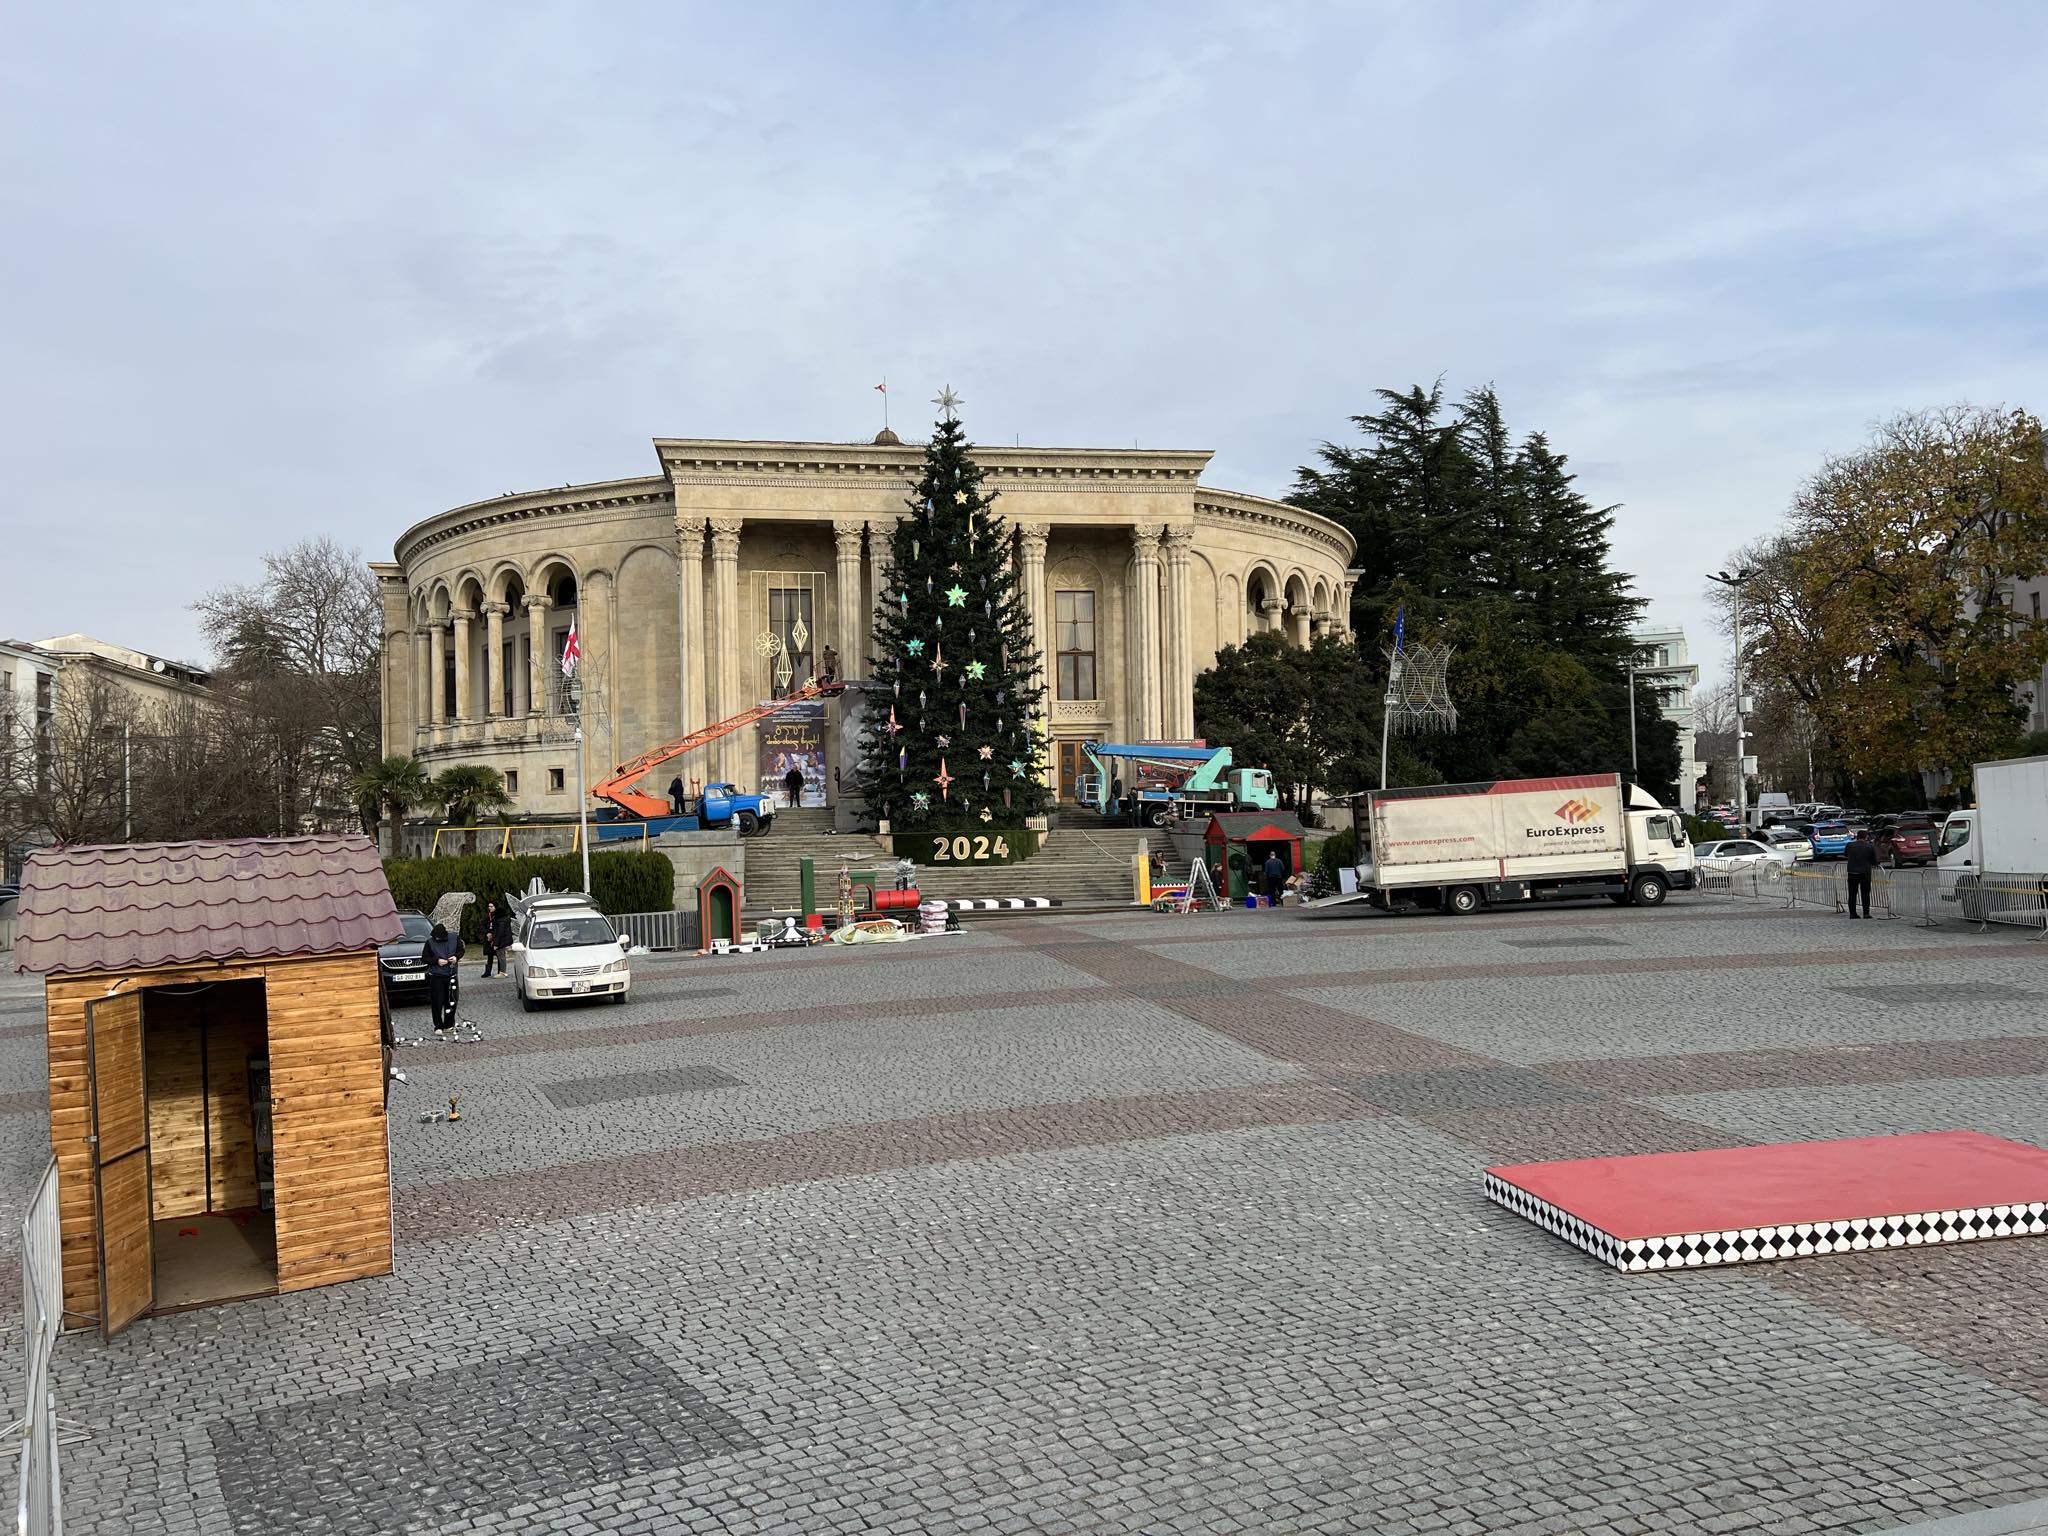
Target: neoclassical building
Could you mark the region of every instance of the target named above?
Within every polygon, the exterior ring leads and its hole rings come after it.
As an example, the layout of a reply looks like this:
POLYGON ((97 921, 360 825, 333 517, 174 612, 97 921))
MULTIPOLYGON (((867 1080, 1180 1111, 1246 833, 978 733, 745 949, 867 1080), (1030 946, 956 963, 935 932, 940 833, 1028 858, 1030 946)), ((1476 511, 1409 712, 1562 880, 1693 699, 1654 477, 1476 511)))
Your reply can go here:
MULTIPOLYGON (((384 597, 384 751, 418 756, 431 772, 458 762, 484 762, 505 772, 520 812, 574 814, 576 773, 561 700, 559 659, 573 620, 579 641, 591 780, 642 751, 791 691, 816 675, 863 676, 889 530, 921 468, 923 450, 885 433, 871 444, 656 439, 658 475, 500 496, 428 517, 398 538, 393 562, 373 565, 384 597)), ((1298 643, 1348 628, 1354 540, 1337 524, 1276 501, 1201 485, 1210 452, 976 447, 975 454, 1013 532, 1018 570, 1045 658, 1052 768, 1070 795, 1084 740, 1174 740, 1193 736, 1192 681, 1222 646, 1270 628, 1298 643)), ((755 785, 765 763, 750 726, 690 759, 688 777, 755 785)))

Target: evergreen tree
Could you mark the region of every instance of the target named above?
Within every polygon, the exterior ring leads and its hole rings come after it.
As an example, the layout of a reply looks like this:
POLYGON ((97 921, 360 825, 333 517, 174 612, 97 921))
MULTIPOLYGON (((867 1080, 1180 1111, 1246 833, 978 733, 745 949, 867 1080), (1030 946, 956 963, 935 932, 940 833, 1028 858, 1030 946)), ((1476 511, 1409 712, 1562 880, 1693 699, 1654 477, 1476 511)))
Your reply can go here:
POLYGON ((871 812, 899 830, 981 831, 1017 827, 1044 809, 1042 726, 1045 699, 1028 617, 1018 589, 1007 524, 997 516, 947 395, 940 398, 947 409, 926 449, 922 475, 891 535, 888 568, 876 622, 878 649, 869 676, 885 690, 874 696, 863 732, 859 784, 871 812))

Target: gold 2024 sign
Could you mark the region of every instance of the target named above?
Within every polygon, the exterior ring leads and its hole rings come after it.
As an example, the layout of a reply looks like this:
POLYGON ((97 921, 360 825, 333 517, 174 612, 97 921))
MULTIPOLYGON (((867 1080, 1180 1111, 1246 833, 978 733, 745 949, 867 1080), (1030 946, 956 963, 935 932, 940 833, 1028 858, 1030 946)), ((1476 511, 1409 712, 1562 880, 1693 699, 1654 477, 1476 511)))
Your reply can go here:
POLYGON ((970 837, 962 835, 953 837, 933 836, 932 862, 987 862, 991 860, 1007 860, 1010 856, 1010 850, 1006 837, 981 835, 970 837))

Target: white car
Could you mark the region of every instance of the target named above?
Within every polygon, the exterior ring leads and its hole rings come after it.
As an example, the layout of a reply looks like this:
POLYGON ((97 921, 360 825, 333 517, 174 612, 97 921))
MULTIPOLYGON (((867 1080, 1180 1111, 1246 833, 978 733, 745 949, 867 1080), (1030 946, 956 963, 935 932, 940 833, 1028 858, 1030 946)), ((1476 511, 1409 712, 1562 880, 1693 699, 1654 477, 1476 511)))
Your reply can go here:
POLYGON ((630 989, 629 941, 619 937, 609 922, 583 897, 537 897, 522 906, 508 954, 512 978, 523 1008, 530 1012, 542 1002, 566 998, 608 997, 615 1003, 625 1003, 630 989))
POLYGON ((1810 862, 1815 856, 1811 842, 1807 837, 1789 827, 1773 827, 1766 830, 1760 840, 1769 844, 1772 849, 1782 853, 1789 852, 1796 862, 1810 862))
POLYGON ((1753 872, 1767 880, 1779 879, 1797 860, 1792 849, 1749 839, 1730 839, 1697 844, 1695 850, 1696 866, 1707 873, 1726 874, 1753 872))

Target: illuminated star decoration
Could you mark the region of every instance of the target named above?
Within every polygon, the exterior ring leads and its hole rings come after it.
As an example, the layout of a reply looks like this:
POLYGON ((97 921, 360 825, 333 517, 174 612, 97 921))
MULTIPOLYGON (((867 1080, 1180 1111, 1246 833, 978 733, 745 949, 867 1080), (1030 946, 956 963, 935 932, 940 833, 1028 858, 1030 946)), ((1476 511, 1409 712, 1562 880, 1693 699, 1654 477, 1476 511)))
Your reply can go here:
POLYGON ((1011 759, 1010 766, 1014 775, 1021 777, 1024 771, 1024 762, 1020 759, 1011 759))
POLYGON ((956 503, 965 505, 969 499, 968 494, 964 489, 956 491, 956 503))
POLYGON ((942 677, 948 665, 944 659, 942 646, 937 648, 932 664, 932 668, 935 675, 942 677))
POLYGON ((979 760, 991 760, 993 757, 994 749, 992 745, 984 744, 979 747, 978 752, 979 760))
POLYGON ((951 573, 957 575, 962 573, 962 567, 956 560, 949 568, 951 573))
POLYGON ((913 806, 919 810, 929 809, 930 799, 929 793, 922 791, 915 791, 911 797, 913 806))
POLYGON ((983 807, 979 814, 979 819, 984 823, 989 823, 993 821, 992 811, 988 807, 983 807))
POLYGON ((889 715, 889 729, 892 735, 902 732, 903 727, 897 718, 895 709, 892 704, 889 715))
POLYGON ((983 662, 976 660, 967 664, 964 670, 967 677, 974 680, 980 680, 984 677, 986 669, 983 662))
POLYGON ((925 644, 923 638, 912 638, 906 644, 906 651, 913 657, 921 655, 925 644))
POLYGON ((964 400, 953 392, 949 384, 944 386, 941 393, 933 398, 931 402, 939 407, 943 418, 950 420, 956 418, 959 405, 964 404, 964 400))
POLYGON ((934 776, 933 782, 939 785, 942 798, 949 798, 950 785, 954 780, 947 767, 946 760, 942 757, 940 772, 934 776))
POLYGON ((934 738, 935 744, 943 748, 950 747, 950 738, 942 733, 934 738))
POLYGON ((955 607, 964 607, 966 591, 957 584, 946 590, 946 595, 949 605, 955 607))

